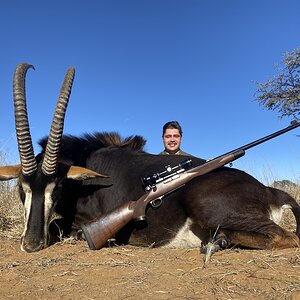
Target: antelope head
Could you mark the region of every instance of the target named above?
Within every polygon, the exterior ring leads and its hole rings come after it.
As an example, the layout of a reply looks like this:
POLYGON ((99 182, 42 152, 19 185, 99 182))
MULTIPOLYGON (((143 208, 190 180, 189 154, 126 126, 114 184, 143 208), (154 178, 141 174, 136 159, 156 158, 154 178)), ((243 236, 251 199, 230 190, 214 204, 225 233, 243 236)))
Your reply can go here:
POLYGON ((55 210, 56 200, 53 194, 59 184, 63 179, 68 178, 76 180, 81 180, 103 176, 105 176, 91 170, 77 166, 63 165, 58 159, 63 130, 65 114, 69 99, 74 78, 75 72, 73 67, 69 68, 65 76, 59 95, 47 143, 45 152, 35 157, 29 127, 26 102, 25 89, 25 79, 28 69, 33 67, 31 64, 23 63, 17 66, 14 75, 13 89, 15 117, 15 125, 20 159, 21 164, 12 166, 0 166, 0 180, 9 180, 15 178, 19 178, 19 185, 20 197, 24 205, 25 210, 24 217, 24 230, 21 237, 21 250, 28 252, 38 251, 48 246, 49 240, 49 225, 55 210))

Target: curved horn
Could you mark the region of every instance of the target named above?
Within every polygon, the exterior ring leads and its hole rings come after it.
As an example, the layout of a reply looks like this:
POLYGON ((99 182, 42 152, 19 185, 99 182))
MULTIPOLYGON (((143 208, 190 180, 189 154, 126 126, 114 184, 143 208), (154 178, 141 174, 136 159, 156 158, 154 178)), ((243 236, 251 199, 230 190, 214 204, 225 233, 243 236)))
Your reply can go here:
POLYGON ((17 67, 14 74, 13 87, 14 106, 15 112, 15 125, 18 144, 19 153, 22 167, 22 173, 25 175, 30 175, 34 173, 37 169, 37 164, 35 159, 29 127, 27 111, 25 89, 25 79, 28 68, 35 68, 31 65, 26 63, 20 63, 17 67))
POLYGON ((74 78, 75 70, 72 66, 67 72, 65 76, 63 84, 60 91, 59 97, 57 102, 53 119, 48 139, 44 157, 42 165, 42 170, 45 175, 52 175, 56 173, 57 167, 58 155, 62 136, 64 123, 65 114, 69 99, 74 78))

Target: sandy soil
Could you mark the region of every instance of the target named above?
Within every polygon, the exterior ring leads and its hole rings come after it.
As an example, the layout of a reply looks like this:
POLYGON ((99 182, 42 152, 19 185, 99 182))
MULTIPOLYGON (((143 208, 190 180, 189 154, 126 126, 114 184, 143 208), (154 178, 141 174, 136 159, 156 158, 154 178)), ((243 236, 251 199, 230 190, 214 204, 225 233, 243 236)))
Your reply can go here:
POLYGON ((160 249, 140 248, 129 246, 102 249, 97 251, 89 250, 85 241, 67 241, 57 244, 37 253, 30 254, 22 252, 18 241, 9 239, 1 239, 0 248, 0 283, 0 299, 294 299, 300 299, 300 249, 293 249, 270 251, 262 251, 231 249, 219 252, 213 255, 209 264, 204 267, 203 256, 198 249, 160 249))

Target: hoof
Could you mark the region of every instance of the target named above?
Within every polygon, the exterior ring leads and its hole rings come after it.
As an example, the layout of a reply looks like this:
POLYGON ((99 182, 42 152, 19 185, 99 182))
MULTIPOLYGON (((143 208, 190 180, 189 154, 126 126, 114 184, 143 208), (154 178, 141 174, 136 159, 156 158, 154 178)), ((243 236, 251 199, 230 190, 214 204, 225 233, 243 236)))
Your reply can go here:
POLYGON ((214 253, 220 250, 220 249, 224 249, 228 247, 229 243, 229 242, 226 236, 222 233, 212 239, 206 244, 202 244, 200 251, 202 253, 207 253, 207 251, 212 251, 210 252, 214 253))
POLYGON ((220 247, 221 248, 225 249, 226 248, 227 248, 229 244, 227 240, 225 239, 219 239, 221 240, 217 240, 216 242, 220 247))
POLYGON ((226 234, 221 233, 220 234, 216 236, 213 242, 214 243, 220 246, 220 248, 224 249, 228 247, 229 243, 229 242, 226 236, 224 235, 226 234))

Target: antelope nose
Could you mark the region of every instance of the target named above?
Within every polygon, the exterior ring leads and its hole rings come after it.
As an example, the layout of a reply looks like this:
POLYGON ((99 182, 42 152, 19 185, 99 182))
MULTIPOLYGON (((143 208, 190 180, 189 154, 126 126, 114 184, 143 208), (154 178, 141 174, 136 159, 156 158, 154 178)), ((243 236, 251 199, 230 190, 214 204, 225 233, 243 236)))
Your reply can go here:
POLYGON ((36 252, 41 250, 45 247, 44 242, 42 242, 35 240, 27 241, 23 239, 21 241, 21 250, 26 252, 29 253, 36 252))

